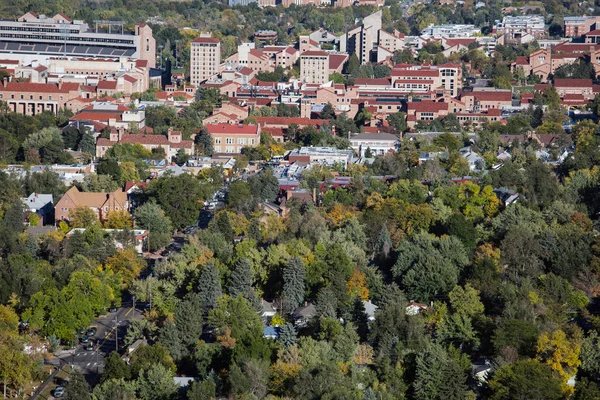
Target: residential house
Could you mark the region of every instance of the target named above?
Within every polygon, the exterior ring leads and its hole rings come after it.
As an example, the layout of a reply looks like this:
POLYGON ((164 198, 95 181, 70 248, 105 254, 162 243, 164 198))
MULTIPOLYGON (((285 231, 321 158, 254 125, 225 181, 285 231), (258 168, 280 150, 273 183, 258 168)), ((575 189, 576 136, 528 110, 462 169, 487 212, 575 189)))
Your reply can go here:
POLYGON ((33 192, 35 193, 30 194, 29 197, 21 199, 25 206, 26 213, 35 213, 39 215, 39 225, 46 225, 54 222, 54 217, 53 194, 40 194, 33 192))
POLYGON ((76 186, 71 187, 55 205, 55 222, 57 223, 64 220, 68 221, 70 212, 77 207, 87 207, 96 213, 100 221, 105 220, 108 213, 112 211, 120 211, 129 209, 129 204, 127 198, 127 193, 120 189, 113 192, 80 192, 76 186))

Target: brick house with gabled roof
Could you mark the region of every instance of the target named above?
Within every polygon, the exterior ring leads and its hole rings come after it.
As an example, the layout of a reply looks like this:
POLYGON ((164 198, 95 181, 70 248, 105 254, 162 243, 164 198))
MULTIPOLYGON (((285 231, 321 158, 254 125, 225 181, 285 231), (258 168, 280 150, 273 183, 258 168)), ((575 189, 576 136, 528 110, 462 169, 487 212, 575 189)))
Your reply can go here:
POLYGON ((96 145, 96 157, 102 158, 111 147, 118 143, 139 144, 150 151, 155 148, 163 148, 167 161, 175 157, 180 149, 184 150, 186 154, 190 156, 194 154, 194 140, 182 140, 182 132, 173 130, 170 126, 167 136, 156 134, 126 134, 124 129, 113 129, 110 134, 110 138, 98 138, 96 145))
POLYGON ((69 220, 69 215, 72 210, 79 206, 87 207, 93 210, 101 221, 105 219, 108 213, 112 211, 120 211, 129 209, 129 203, 127 199, 127 193, 120 189, 110 193, 104 192, 80 192, 76 186, 71 187, 55 205, 55 221, 58 225, 59 221, 69 220))

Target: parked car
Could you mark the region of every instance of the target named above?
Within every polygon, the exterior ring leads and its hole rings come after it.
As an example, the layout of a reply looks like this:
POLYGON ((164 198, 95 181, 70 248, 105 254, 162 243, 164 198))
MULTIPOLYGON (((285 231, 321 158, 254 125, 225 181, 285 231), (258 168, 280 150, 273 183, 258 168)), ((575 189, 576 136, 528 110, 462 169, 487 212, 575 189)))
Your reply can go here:
POLYGON ((80 343, 84 344, 89 343, 90 340, 88 336, 86 335, 82 335, 84 336, 80 337, 80 343))
POLYGON ((117 308, 114 304, 110 306, 108 310, 111 313, 117 312, 117 308))
POLYGON ((93 351, 94 349, 94 345, 92 341, 91 340, 86 344, 84 346, 84 350, 89 351, 93 351))
POLYGON ((151 309, 151 305, 148 301, 148 303, 145 303, 144 307, 144 311, 149 311, 151 309))
POLYGON ((59 398, 63 396, 64 394, 64 387, 62 386, 57 386, 54 390, 53 395, 54 397, 59 398))
POLYGON ((97 327, 90 327, 87 331, 86 335, 89 337, 94 337, 97 331, 97 327))

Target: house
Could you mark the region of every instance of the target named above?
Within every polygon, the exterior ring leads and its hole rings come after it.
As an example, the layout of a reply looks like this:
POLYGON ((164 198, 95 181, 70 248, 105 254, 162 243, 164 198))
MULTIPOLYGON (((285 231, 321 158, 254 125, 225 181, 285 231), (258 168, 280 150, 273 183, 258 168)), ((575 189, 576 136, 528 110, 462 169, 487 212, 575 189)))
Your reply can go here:
POLYGON ((368 148, 372 155, 383 155, 391 151, 394 152, 398 149, 400 142, 397 136, 390 133, 379 132, 377 133, 360 133, 349 137, 350 142, 353 149, 359 156, 364 157, 368 148))
POLYGON ((478 154, 471 149, 471 145, 463 148, 459 149, 461 156, 466 159, 469 165, 470 170, 473 171, 482 170, 485 166, 485 162, 483 158, 478 154))
POLYGON ((518 192, 505 188, 497 188, 499 189, 494 189, 493 191, 499 199, 503 202, 505 206, 509 206, 511 204, 516 203, 520 196, 518 192))
POLYGON ((261 316, 265 318, 271 318, 276 315, 277 311, 274 306, 274 302, 269 302, 263 299, 261 301, 262 312, 261 316))
POLYGON ((298 327, 305 326, 316 313, 316 309, 314 304, 305 302, 304 306, 298 307, 293 313, 292 317, 294 321, 294 325, 298 327))
MULTIPOLYGON (((133 230, 115 229, 104 229, 102 230, 113 237, 116 249, 124 249, 127 245, 127 241, 133 242, 133 246, 139 255, 147 248, 147 243, 149 232, 148 230, 141 230, 137 229, 133 230)), ((68 237, 77 232, 83 233, 87 230, 84 228, 75 228, 68 232, 66 236, 68 237)))
POLYGON ((101 221, 106 219, 107 214, 111 211, 115 211, 128 210, 129 206, 127 198, 127 193, 119 189, 113 192, 80 192, 76 186, 71 187, 55 205, 55 223, 69 219, 69 215, 72 210, 80 206, 87 207, 93 210, 101 221))
POLYGON ((472 364, 472 374, 476 381, 479 386, 487 382, 488 374, 492 371, 492 367, 488 359, 480 359, 472 364))
POLYGON ((265 326, 263 330, 263 337, 269 339, 274 340, 280 337, 281 328, 279 327, 269 326, 265 326))
POLYGON ((423 311, 427 311, 428 307, 426 304, 414 302, 415 301, 412 301, 407 304, 405 311, 406 314, 409 315, 413 316, 422 313, 423 311))
POLYGON ((37 213, 40 217, 40 225, 46 225, 54 222, 53 194, 40 194, 33 192, 29 197, 20 199, 24 202, 26 212, 31 213, 37 213))
POLYGON ((363 300, 362 302, 365 310, 365 313, 367 316, 368 321, 374 321, 375 319, 375 314, 378 308, 378 307, 369 300, 367 301, 363 300))

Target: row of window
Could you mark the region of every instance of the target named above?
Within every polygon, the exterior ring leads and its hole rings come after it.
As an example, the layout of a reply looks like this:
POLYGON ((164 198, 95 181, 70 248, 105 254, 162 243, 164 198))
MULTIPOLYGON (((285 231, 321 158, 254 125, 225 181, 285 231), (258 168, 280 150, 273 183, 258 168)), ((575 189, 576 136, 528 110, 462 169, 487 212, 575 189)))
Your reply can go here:
POLYGON ((60 43, 64 41, 75 42, 107 43, 124 44, 133 45, 135 41, 131 40, 112 39, 100 38, 91 38, 64 36, 44 36, 36 35, 18 34, 0 33, 0 37, 4 38, 8 38, 31 39, 41 41, 47 41, 54 40, 60 43))
POLYGON ((7 31, 15 31, 38 32, 62 33, 79 34, 80 30, 72 29, 67 30, 64 28, 56 29, 58 28, 44 28, 24 27, 2 26, 0 26, 0 30, 7 31))
MULTIPOLYGON (((25 99, 25 95, 21 94, 20 97, 21 101, 25 99)), ((52 96, 50 95, 49 94, 47 100, 50 101, 52 101, 52 96)), ((29 100, 33 100, 34 98, 34 96, 33 95, 29 95, 29 100)), ((15 99, 15 95, 11 93, 10 98, 11 99, 15 99)), ((5 94, 0 93, 0 99, 3 99, 4 95, 5 94)), ((43 96, 41 94, 39 97, 39 100, 43 100, 43 96)), ((59 96, 60 100, 63 100, 63 96, 59 96)))
MULTIPOLYGON (((255 143, 255 139, 253 138, 248 138, 250 139, 244 138, 238 138, 237 143, 241 145, 245 145, 247 144, 254 145, 255 143)), ((235 138, 227 137, 226 140, 226 144, 235 144, 235 138)), ((215 139, 215 143, 217 144, 221 144, 221 142, 222 142, 220 137, 216 137, 215 139)))

